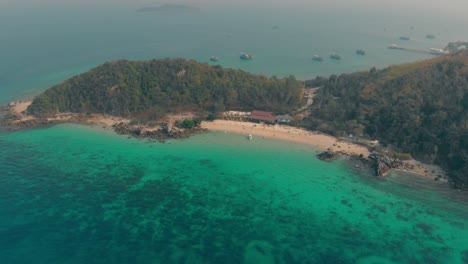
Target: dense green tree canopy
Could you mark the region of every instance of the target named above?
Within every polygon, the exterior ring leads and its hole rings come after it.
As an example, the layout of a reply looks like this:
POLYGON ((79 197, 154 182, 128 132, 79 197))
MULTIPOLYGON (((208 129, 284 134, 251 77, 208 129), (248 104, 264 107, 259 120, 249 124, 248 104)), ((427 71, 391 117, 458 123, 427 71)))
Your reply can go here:
POLYGON ((385 144, 390 144, 405 152, 411 153, 415 157, 426 162, 441 164, 449 172, 450 176, 457 187, 464 188, 468 187, 468 52, 460 52, 453 55, 441 57, 426 61, 390 67, 386 69, 352 74, 346 74, 339 76, 332 76, 327 79, 319 78, 310 82, 324 86, 318 92, 312 113, 304 123, 307 127, 335 134, 344 133, 368 136, 379 140, 385 144))
POLYGON ((241 109, 245 110, 258 109, 279 112, 287 112, 299 105, 302 99, 301 84, 293 77, 281 79, 250 74, 240 70, 224 69, 219 66, 212 66, 182 59, 162 59, 147 61, 128 61, 124 60, 105 63, 83 74, 74 77, 49 89, 35 98, 27 112, 37 116, 46 116, 60 112, 91 113, 105 113, 118 116, 131 117, 144 115, 148 119, 156 118, 161 114, 186 110, 222 111, 226 109, 241 109))

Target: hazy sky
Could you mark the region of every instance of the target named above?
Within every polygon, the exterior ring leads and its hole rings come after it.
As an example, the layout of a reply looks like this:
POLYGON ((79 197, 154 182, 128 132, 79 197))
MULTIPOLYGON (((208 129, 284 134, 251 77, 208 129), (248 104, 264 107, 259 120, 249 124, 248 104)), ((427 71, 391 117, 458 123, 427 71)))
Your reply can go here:
POLYGON ((52 5, 85 6, 106 6, 111 5, 139 7, 144 6, 152 6, 164 3, 190 4, 200 6, 210 5, 218 7, 227 6, 276 7, 280 8, 289 7, 296 7, 311 8, 318 6, 325 6, 343 9, 351 7, 368 9, 383 8, 396 10, 401 9, 409 9, 418 12, 424 12, 431 13, 442 12, 449 15, 453 13, 454 16, 468 16, 468 0, 230 0, 175 0, 177 1, 163 0, 0 0, 0 6, 48 6, 52 5))

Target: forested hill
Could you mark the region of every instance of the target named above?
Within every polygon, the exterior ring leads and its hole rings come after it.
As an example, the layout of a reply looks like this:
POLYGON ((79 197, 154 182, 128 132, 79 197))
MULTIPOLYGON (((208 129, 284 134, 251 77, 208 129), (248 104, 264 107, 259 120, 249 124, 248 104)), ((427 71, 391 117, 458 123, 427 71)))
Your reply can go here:
POLYGON ((378 139, 384 144, 391 144, 400 151, 410 153, 416 158, 426 162, 439 164, 449 172, 449 176, 457 188, 468 188, 468 52, 464 51, 430 60, 414 63, 395 66, 382 70, 373 69, 368 72, 332 76, 326 79, 317 79, 309 82, 324 86, 318 92, 313 106, 314 110, 308 119, 304 121, 304 126, 335 134, 350 134, 367 136, 374 139, 378 139))
POLYGON ((28 113, 37 116, 47 116, 60 112, 89 113, 104 113, 119 116, 155 119, 169 112, 177 112, 186 110, 216 112, 228 109, 236 109, 249 110, 253 109, 268 110, 280 113, 288 112, 300 105, 302 98, 302 84, 293 77, 280 79, 251 74, 241 71, 203 64, 191 60, 177 59, 162 59, 147 61, 131 61, 123 60, 106 63, 51 88, 35 98, 32 104, 28 109, 28 113))

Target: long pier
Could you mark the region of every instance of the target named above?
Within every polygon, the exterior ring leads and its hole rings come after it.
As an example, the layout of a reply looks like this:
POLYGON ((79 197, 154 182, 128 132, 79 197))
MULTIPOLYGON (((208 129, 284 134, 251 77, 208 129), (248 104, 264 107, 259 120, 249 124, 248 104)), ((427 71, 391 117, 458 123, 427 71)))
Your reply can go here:
MULTIPOLYGON (((387 48, 395 50, 400 50, 419 53, 426 54, 428 54, 436 56, 440 54, 434 54, 430 49, 426 49, 410 48, 399 46, 394 46, 392 45, 387 48)), ((441 53, 440 55, 442 55, 441 53)))

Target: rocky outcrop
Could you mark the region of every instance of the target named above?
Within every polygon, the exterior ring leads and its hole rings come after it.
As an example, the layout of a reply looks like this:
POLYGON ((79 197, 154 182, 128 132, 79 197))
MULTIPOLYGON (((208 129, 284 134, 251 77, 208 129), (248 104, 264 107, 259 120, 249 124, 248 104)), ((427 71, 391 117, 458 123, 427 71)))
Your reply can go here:
POLYGON ((184 129, 173 126, 169 127, 164 125, 162 128, 150 129, 139 126, 133 126, 127 123, 122 122, 112 125, 116 133, 125 135, 129 135, 136 138, 146 138, 150 140, 154 140, 158 141, 163 142, 168 139, 179 139, 186 138, 196 133, 200 132, 205 131, 205 129, 199 128, 188 129, 184 129))
POLYGON ((402 166, 402 162, 398 159, 389 157, 386 155, 374 152, 369 155, 368 160, 371 166, 374 168, 376 176, 384 176, 392 169, 402 166))
POLYGON ((5 120, 5 119, 8 114, 9 114, 8 107, 4 106, 0 106, 0 124, 7 122, 5 120))
POLYGON ((332 161, 338 158, 338 154, 335 152, 328 150, 326 151, 321 153, 316 156, 321 160, 326 161, 332 161))

